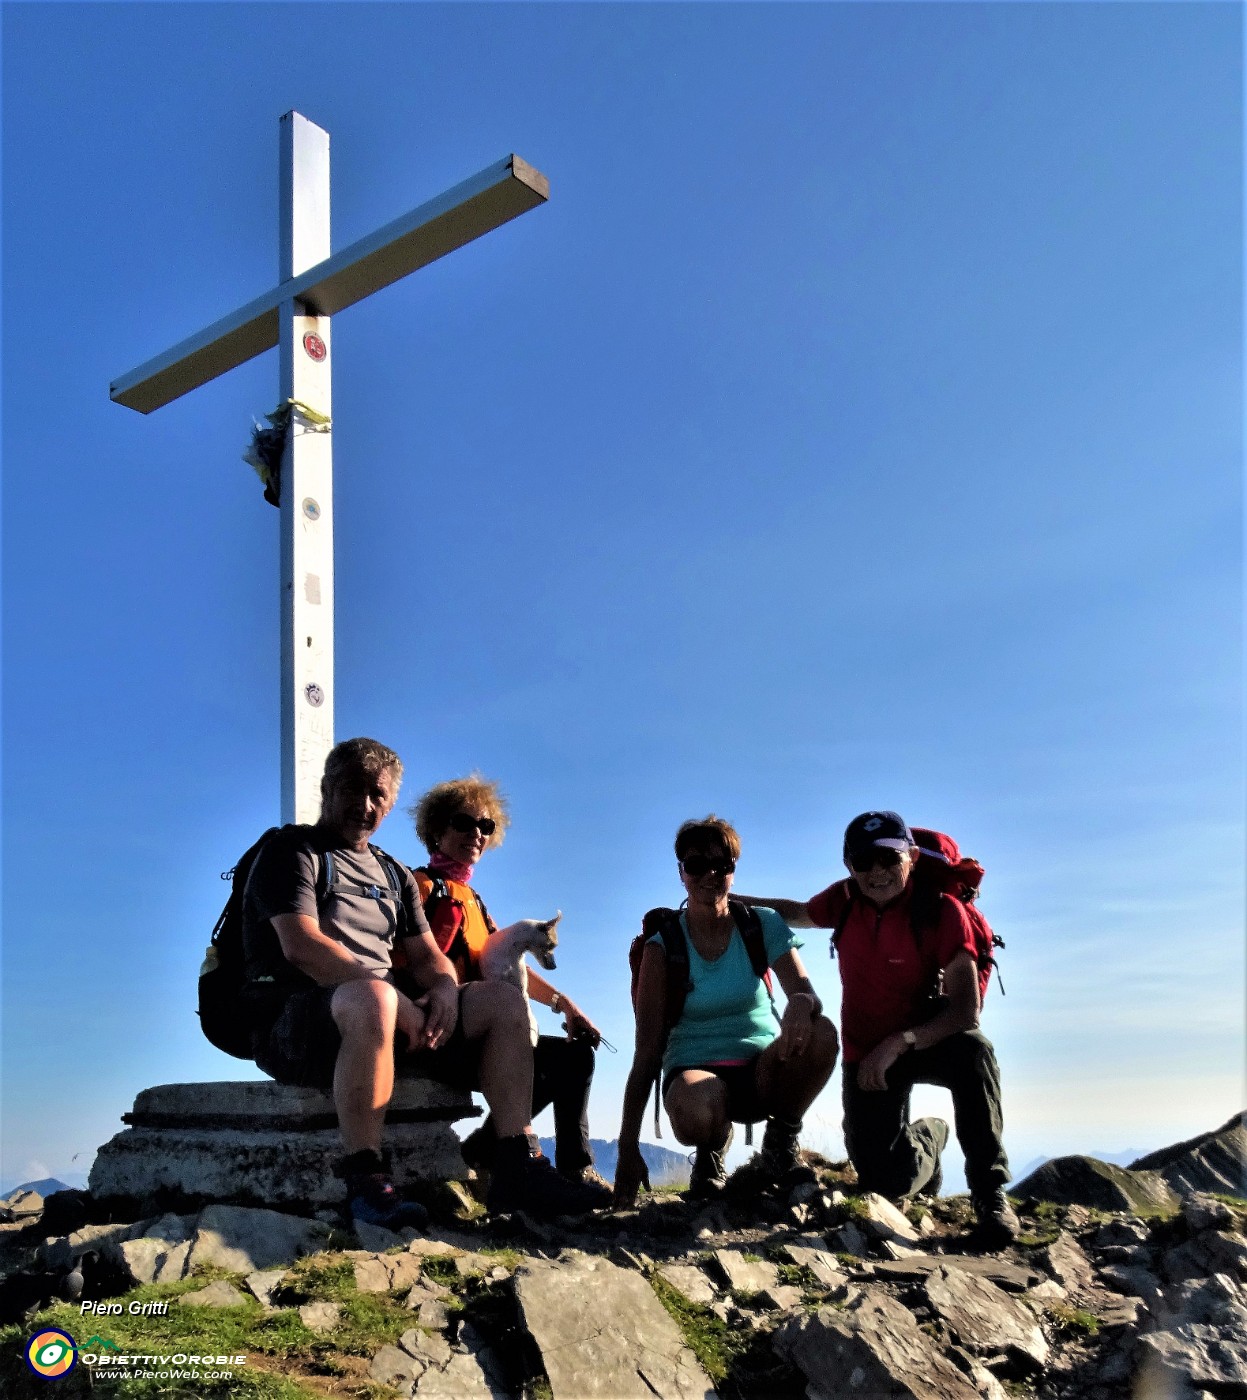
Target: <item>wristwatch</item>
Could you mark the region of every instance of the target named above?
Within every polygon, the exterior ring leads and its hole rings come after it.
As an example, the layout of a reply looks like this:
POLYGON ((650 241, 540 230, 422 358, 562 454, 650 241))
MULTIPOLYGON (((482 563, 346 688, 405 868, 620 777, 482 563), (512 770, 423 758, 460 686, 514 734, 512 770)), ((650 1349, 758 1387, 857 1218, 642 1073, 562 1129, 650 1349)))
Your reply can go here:
POLYGON ((902 1034, 902 1038, 907 1050, 912 1050, 916 1048, 916 1037, 915 1032, 911 1029, 907 1029, 902 1034))
POLYGON ((551 996, 550 1007, 551 1011, 557 1014, 563 999, 561 995, 558 991, 554 991, 551 996))

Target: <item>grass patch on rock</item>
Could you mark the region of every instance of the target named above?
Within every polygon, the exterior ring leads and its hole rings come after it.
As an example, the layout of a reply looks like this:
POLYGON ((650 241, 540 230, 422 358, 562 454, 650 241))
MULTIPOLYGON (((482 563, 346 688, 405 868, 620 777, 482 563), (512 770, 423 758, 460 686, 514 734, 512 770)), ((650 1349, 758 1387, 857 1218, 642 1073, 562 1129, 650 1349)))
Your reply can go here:
POLYGON ((707 1306, 691 1302, 655 1273, 650 1279, 650 1283, 662 1305, 676 1323, 686 1344, 694 1354, 705 1372, 716 1385, 724 1380, 734 1360, 748 1349, 750 1333, 748 1328, 731 1328, 707 1306))

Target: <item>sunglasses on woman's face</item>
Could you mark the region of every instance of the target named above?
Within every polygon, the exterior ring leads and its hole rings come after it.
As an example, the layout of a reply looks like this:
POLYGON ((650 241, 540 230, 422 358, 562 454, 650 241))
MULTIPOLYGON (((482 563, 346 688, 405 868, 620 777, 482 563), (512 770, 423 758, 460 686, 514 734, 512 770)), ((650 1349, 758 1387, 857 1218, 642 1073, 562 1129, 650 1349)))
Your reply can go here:
POLYGON ((866 873, 876 866, 881 866, 886 869, 896 868, 901 862, 901 854, 893 848, 875 847, 864 853, 851 857, 851 863, 854 870, 860 873, 866 873))
POLYGON ((719 876, 729 875, 735 872, 736 862, 726 857, 712 857, 692 852, 681 861, 681 865, 686 875, 694 879, 700 878, 709 873, 719 876))
POLYGON ((464 834, 468 834, 478 830, 483 836, 488 837, 492 835, 497 827, 494 819, 487 817, 477 818, 461 811, 450 818, 448 824, 454 830, 464 834))

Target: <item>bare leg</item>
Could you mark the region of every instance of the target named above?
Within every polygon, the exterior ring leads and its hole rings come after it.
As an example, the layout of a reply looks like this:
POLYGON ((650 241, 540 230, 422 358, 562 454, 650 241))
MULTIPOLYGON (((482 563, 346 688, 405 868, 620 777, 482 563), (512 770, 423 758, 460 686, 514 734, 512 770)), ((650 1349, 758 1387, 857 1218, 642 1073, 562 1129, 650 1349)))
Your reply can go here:
POLYGON ((674 1077, 664 1099, 665 1106, 677 1139, 686 1146, 707 1147, 717 1151, 722 1149, 727 1140, 731 1127, 727 1111, 727 1092, 722 1080, 713 1074, 702 1070, 684 1070, 674 1077))
POLYGON ((769 1117, 778 1117, 799 1124, 805 1112, 827 1083, 834 1068, 838 1052, 838 1039, 834 1026, 826 1017, 820 1016, 814 1020, 811 1037, 803 1049, 782 1059, 778 1052, 778 1040, 767 1047, 758 1058, 755 1073, 758 1096, 769 1117))
POLYGON ((333 1095, 345 1151, 349 1155, 364 1149, 380 1150, 385 1113, 394 1089, 394 1037, 399 993, 388 983, 375 979, 358 979, 338 985, 331 999, 331 1012, 342 1039, 334 1070, 333 1095))
POLYGON ((491 1112, 498 1139, 524 1134, 530 1126, 533 1078, 533 1058, 527 1002, 518 988, 508 983, 493 981, 470 982, 463 990, 461 1008, 464 1032, 468 1040, 481 1040, 480 1087, 491 1112))

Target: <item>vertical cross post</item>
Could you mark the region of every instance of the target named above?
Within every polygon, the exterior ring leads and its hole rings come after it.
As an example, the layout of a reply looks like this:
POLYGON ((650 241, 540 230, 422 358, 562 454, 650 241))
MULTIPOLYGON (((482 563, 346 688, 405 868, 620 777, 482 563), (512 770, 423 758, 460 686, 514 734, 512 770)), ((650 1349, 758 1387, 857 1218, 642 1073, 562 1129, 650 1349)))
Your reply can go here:
MULTIPOLYGON (((281 402, 292 405, 281 471, 281 821, 313 824, 320 810, 319 781, 334 738, 334 587, 332 446, 331 424, 316 425, 297 407, 304 404, 329 420, 332 412, 330 316, 317 314, 298 298, 289 297, 279 306, 279 374, 281 402)), ((286 284, 331 255, 329 134, 295 111, 281 119, 279 283, 286 284)))
POLYGON ((506 158, 331 255, 329 138, 326 132, 293 110, 281 118, 279 263, 277 284, 239 309, 112 382, 110 397, 145 415, 273 347, 278 347, 281 402, 289 411, 280 485, 281 814, 283 822, 313 823, 319 815, 319 783, 334 734, 334 591, 330 317, 547 200, 547 178, 515 154, 506 158))

